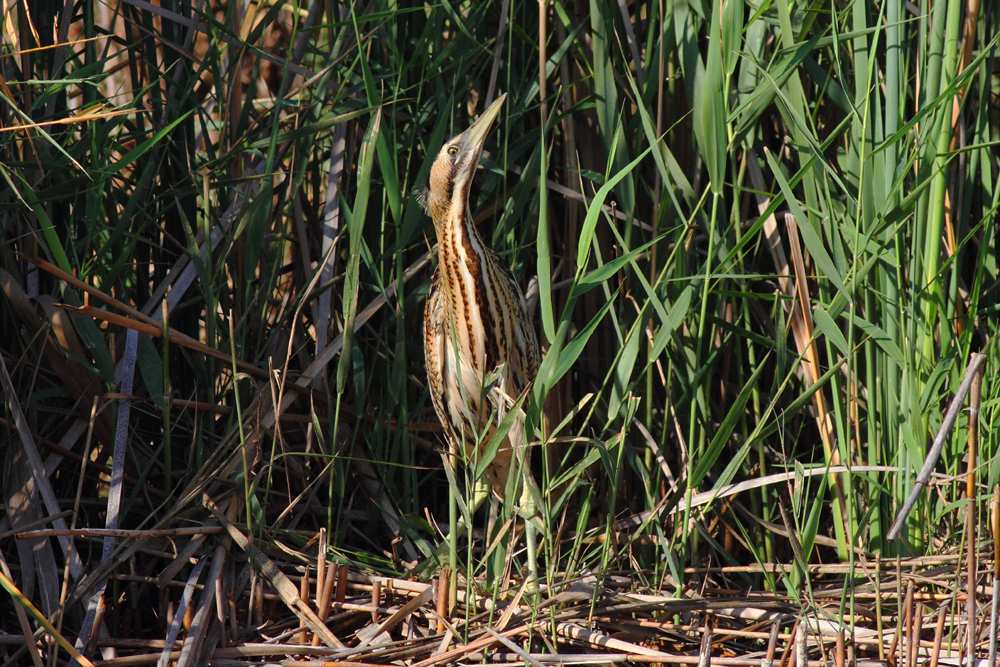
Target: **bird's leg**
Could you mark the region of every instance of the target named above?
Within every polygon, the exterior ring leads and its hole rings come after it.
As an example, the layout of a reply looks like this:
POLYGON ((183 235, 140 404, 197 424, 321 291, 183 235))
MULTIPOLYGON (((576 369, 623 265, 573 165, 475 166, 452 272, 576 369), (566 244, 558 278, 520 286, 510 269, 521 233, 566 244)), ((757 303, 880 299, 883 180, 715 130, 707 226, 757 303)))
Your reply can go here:
MULTIPOLYGON (((449 565, 454 573, 458 571, 458 554, 457 543, 458 539, 468 526, 464 513, 458 512, 456 499, 452 495, 452 502, 456 507, 457 517, 451 522, 451 530, 444 540, 424 561, 410 572, 420 578, 429 577, 440 568, 449 565)), ((472 501, 468 508, 468 515, 470 519, 491 493, 489 486, 485 480, 476 481, 473 491, 472 501)))
MULTIPOLYGON (((458 554, 457 549, 457 539, 468 527, 465 514, 459 513, 457 519, 453 524, 446 542, 442 544, 435 556, 437 561, 442 564, 445 560, 443 555, 448 554, 448 561, 453 570, 457 567, 458 554)), ((485 479, 480 479, 475 482, 473 489, 472 501, 468 507, 468 516, 471 518, 483 503, 490 496, 490 488, 485 479)))
POLYGON ((527 555, 528 576, 523 589, 530 599, 536 599, 539 589, 539 582, 537 558, 537 532, 539 527, 544 527, 535 498, 539 493, 532 473, 530 451, 526 440, 523 422, 518 422, 516 428, 512 430, 512 441, 518 443, 516 457, 521 476, 521 492, 518 511, 525 523, 525 536, 527 555))
POLYGON ((525 478, 522 487, 519 512, 524 520, 525 524, 525 534, 527 554, 528 577, 525 583, 525 592, 530 598, 534 598, 539 590, 539 583, 537 559, 537 535, 535 521, 541 521, 530 487, 530 478, 531 474, 530 470, 526 470, 524 474, 525 478))
MULTIPOLYGON (((457 542, 459 531, 458 527, 460 518, 456 494, 453 493, 449 495, 448 509, 449 511, 449 535, 445 543, 448 547, 449 556, 448 563, 454 573, 457 567, 457 542)), ((456 449, 453 444, 450 445, 451 455, 444 460, 445 465, 451 473, 450 477, 455 477, 455 453, 456 449)))

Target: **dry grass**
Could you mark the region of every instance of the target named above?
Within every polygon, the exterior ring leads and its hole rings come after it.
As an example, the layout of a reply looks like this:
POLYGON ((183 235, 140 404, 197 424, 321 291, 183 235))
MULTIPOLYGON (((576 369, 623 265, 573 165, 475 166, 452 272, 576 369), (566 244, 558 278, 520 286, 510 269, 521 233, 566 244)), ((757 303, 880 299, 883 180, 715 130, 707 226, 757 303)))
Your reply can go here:
POLYGON ((0 665, 117 664, 605 664, 617 662, 790 665, 957 664, 972 650, 984 664, 995 651, 1000 422, 997 395, 998 230, 997 6, 935 1, 915 7, 895 1, 832 7, 775 2, 445 3, 432 5, 234 2, 45 0, 20 4, 3 19, 0 98, 0 345, 4 511, 0 528, 0 665), (434 257, 432 228, 415 201, 437 147, 503 91, 510 96, 472 197, 478 225, 532 295, 546 358, 524 409, 544 530, 544 590, 536 600, 522 596, 523 522, 508 504, 479 511, 447 571, 430 558, 464 512, 477 462, 446 471, 423 373, 420 320, 434 257), (891 538, 889 527, 910 494, 918 500, 891 538))

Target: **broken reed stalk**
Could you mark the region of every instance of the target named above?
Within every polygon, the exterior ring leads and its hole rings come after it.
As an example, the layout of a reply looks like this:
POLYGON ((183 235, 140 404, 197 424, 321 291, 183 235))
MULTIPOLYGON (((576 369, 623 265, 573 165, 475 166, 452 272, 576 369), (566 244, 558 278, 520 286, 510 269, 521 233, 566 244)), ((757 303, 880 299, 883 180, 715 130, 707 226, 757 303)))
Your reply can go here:
POLYGON ((371 600, 371 605, 373 608, 371 612, 373 623, 378 623, 379 619, 379 613, 378 609, 381 599, 381 579, 376 579, 372 581, 371 600))
POLYGON ((319 531, 318 542, 318 551, 316 564, 317 568, 317 574, 316 595, 315 602, 318 610, 320 608, 323 591, 325 587, 327 540, 325 527, 321 527, 319 531))
POLYGON ((949 602, 942 602, 939 606, 937 620, 935 628, 935 633, 930 662, 930 667, 937 667, 941 648, 945 624, 945 612, 949 602))
POLYGON ((786 641, 778 667, 784 667, 789 664, 789 660, 792 655, 792 649, 797 631, 800 624, 800 619, 796 618, 790 631, 788 640, 786 641))
POLYGON ((773 667, 773 661, 779 635, 782 618, 780 617, 772 623, 769 635, 766 656, 762 661, 762 667, 773 667))
POLYGON ((710 614, 705 617, 699 658, 698 667, 709 667, 711 660, 711 654, 714 625, 714 617, 710 614))
POLYGON ((912 630, 914 641, 911 650, 911 664, 915 667, 918 663, 921 630, 923 626, 923 621, 924 615, 922 610, 922 606, 915 596, 914 603, 914 616, 912 630))
MULTIPOLYGON (((309 595, 309 583, 310 563, 305 563, 303 575, 300 581, 300 597, 303 602, 308 603, 309 595)), ((301 629, 298 640, 298 642, 304 644, 308 642, 308 631, 305 623, 301 623, 300 627, 301 629)))
POLYGON ((808 649, 807 645, 808 637, 808 623, 799 623, 796 633, 794 635, 795 649, 794 653, 795 659, 795 663, 797 667, 807 667, 809 663, 808 660, 808 649))
MULTIPOLYGON (((451 572, 449 568, 441 568, 438 575, 436 610, 439 616, 443 617, 447 617, 449 613, 449 584, 451 576, 451 572)), ((444 623, 439 620, 437 624, 437 632, 443 632, 445 628, 444 623)))
POLYGON ((337 579, 337 590, 335 598, 337 603, 345 603, 346 595, 349 573, 349 566, 345 563, 341 563, 338 568, 337 579))
POLYGON ((226 634, 224 630, 228 612, 228 606, 225 601, 225 587, 222 575, 215 580, 216 591, 215 592, 216 614, 219 630, 219 645, 224 649, 228 644, 226 634))
MULTIPOLYGON (((329 568, 326 574, 326 578, 324 584, 322 594, 319 598, 317 609, 317 615, 321 622, 325 623, 330 609, 330 603, 333 592, 333 585, 336 578, 336 571, 331 568, 329 568)), ((312 642, 312 646, 319 646, 321 640, 319 636, 314 634, 312 642)))

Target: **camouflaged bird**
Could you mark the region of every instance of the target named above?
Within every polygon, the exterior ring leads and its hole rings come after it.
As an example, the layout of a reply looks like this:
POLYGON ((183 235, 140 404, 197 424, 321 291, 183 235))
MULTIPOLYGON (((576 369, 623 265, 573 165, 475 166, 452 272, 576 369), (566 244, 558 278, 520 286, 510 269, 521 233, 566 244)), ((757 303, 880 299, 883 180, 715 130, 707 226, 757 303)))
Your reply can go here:
MULTIPOLYGON (((469 192, 486 137, 505 99, 503 94, 466 131, 445 142, 433 164, 427 189, 421 202, 433 220, 438 243, 438 265, 434 273, 425 308, 424 343, 428 382, 433 404, 453 452, 464 444, 468 460, 475 460, 482 452, 476 450, 477 441, 484 449, 514 400, 535 380, 541 355, 532 323, 528 318, 525 299, 511 272, 482 239, 474 223, 468 204, 469 192), (484 381, 498 371, 496 380, 483 401, 484 381)), ((523 426, 518 419, 484 474, 489 490, 503 499, 515 449, 522 444, 523 426)))

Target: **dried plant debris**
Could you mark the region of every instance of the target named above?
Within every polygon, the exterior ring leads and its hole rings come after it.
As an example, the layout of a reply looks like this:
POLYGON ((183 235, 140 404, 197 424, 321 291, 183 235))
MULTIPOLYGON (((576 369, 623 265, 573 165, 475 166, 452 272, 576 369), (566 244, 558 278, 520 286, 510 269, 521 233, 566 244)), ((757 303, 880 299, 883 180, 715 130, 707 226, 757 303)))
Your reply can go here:
MULTIPOLYGON (((626 662, 675 664, 786 665, 805 658, 811 664, 908 664, 933 658, 939 664, 956 664, 964 645, 966 592, 954 587, 958 555, 813 567, 810 602, 746 587, 721 587, 717 583, 794 567, 693 567, 686 573, 697 588, 647 587, 625 572, 583 576, 564 581, 554 572, 537 600, 525 601, 512 580, 504 595, 487 595, 482 581, 451 588, 447 569, 428 582, 382 576, 318 558, 319 535, 297 534, 307 542, 251 541, 218 512, 226 530, 186 529, 120 532, 119 537, 131 546, 118 555, 134 574, 111 574, 108 590, 121 592, 110 606, 106 597, 100 622, 119 631, 96 638, 97 665, 209 660, 213 664, 292 663, 429 665, 494 663, 587 664, 626 662), (178 579, 158 567, 181 559, 186 562, 178 579), (854 600, 845 605, 845 590, 854 600)), ((15 534, 15 540, 30 540, 69 532, 79 540, 94 539, 92 532, 36 529, 15 534)), ((0 635, 3 646, 26 650, 24 635, 11 628, 0 635)), ((978 650, 986 645, 987 603, 975 619, 978 650)), ((29 644, 43 652, 52 645, 44 634, 29 644)), ((981 603, 992 599, 992 586, 976 590, 981 603)))
MULTIPOLYGON (((0 665, 548 665, 650 663, 778 667, 996 665, 1000 539, 1000 303, 998 3, 475 0, 412 3, 392 1, 36 0, 4 3, 0 63, 0 665), (496 416, 462 414, 462 442, 446 442, 427 386, 422 316, 439 258, 423 195, 444 142, 503 97, 504 103, 457 209, 526 298, 527 325, 543 348, 535 382, 512 393, 490 339, 462 341, 463 354, 484 355, 459 390, 481 387, 496 416), (483 472, 517 446, 507 487, 474 493, 483 472), (537 556, 541 591, 525 582, 537 556)), ((464 296, 488 303, 488 281, 469 270, 464 296)), ((440 356, 461 370, 459 346, 443 341, 440 356)), ((503 322, 502 313, 462 307, 458 312, 503 322)))

